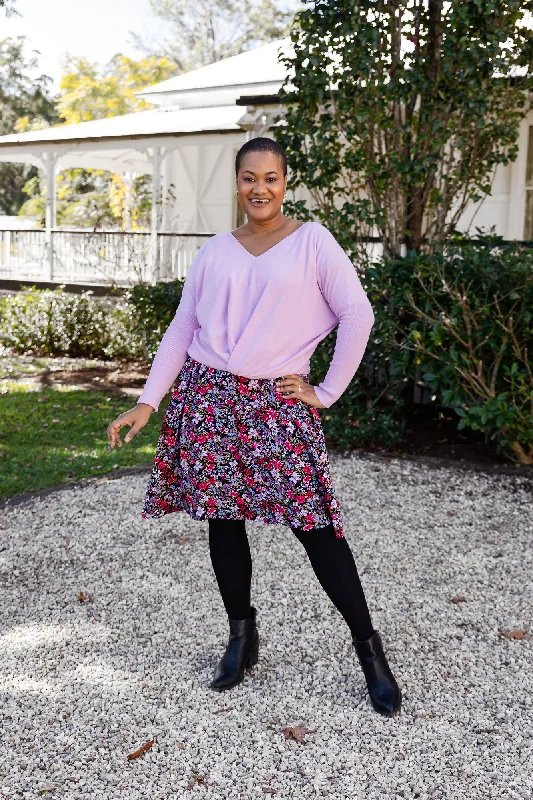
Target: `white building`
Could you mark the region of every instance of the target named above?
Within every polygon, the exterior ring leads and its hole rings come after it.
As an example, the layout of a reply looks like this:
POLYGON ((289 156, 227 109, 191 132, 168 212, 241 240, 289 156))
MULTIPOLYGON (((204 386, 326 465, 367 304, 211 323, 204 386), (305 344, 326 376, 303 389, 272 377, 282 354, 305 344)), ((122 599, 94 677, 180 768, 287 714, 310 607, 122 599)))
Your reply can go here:
MULTIPOLYGON (((151 281, 183 276, 192 257, 207 236, 241 225, 244 219, 235 196, 234 160, 237 150, 250 136, 275 136, 275 120, 281 109, 277 94, 287 75, 285 66, 279 62, 279 54, 290 52, 290 39, 278 41, 170 79, 138 93, 156 108, 128 115, 0 137, 0 161, 31 163, 43 170, 48 192, 45 230, 0 231, 0 279, 24 279, 76 283, 126 283, 140 279, 151 281), (117 231, 57 230, 55 216, 55 176, 59 170, 71 167, 104 169, 123 175, 127 184, 134 174, 151 173, 153 202, 151 232, 124 233, 117 231)), ((485 229, 492 226, 507 239, 533 238, 533 111, 520 126, 518 159, 512 164, 496 169, 492 193, 483 203, 467 208, 459 227, 466 231, 470 222, 485 229)), ((298 190, 297 197, 311 201, 305 190, 298 190)))

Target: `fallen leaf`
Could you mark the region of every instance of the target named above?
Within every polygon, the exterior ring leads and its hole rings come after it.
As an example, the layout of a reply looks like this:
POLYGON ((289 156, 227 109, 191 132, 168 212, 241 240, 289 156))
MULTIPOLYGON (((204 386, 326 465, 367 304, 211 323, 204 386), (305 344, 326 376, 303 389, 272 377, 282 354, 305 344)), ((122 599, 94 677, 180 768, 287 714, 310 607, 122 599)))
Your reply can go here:
POLYGON ((191 779, 190 783, 188 785, 187 789, 192 789, 196 783, 201 784, 205 783, 205 777, 201 775, 197 774, 194 774, 191 779))
POLYGON ((307 729, 303 726, 296 726, 292 727, 286 727, 281 729, 281 732, 284 732, 286 740, 292 737, 297 741, 301 743, 306 743, 304 739, 304 735, 308 733, 313 733, 317 731, 317 729, 307 729))
POLYGON ((52 786, 50 787, 43 787, 38 789, 37 792, 38 795, 44 795, 45 793, 57 791, 56 790, 60 787, 56 786, 52 786))
POLYGON ((526 631, 521 629, 503 630, 500 629, 499 632, 500 635, 508 639, 515 639, 519 640, 526 639, 530 639, 533 637, 526 631))
POLYGON ((451 598, 450 597, 450 602, 457 604, 463 602, 467 602, 466 597, 462 596, 455 596, 451 598))
POLYGON ((155 739, 148 741, 135 751, 127 755, 127 760, 131 760, 139 757, 150 749, 154 743, 155 739))
POLYGON ((181 536, 178 541, 182 544, 190 541, 190 538, 186 536, 181 536))
POLYGON ((216 709, 214 713, 220 713, 231 710, 234 710, 234 707, 226 707, 222 708, 217 710, 216 709))
POLYGON ((90 593, 85 593, 80 591, 78 598, 79 602, 82 603, 88 602, 92 601, 93 595, 90 593))
POLYGON ((273 788, 269 787, 263 787, 263 793, 273 794, 277 793, 277 790, 273 788))

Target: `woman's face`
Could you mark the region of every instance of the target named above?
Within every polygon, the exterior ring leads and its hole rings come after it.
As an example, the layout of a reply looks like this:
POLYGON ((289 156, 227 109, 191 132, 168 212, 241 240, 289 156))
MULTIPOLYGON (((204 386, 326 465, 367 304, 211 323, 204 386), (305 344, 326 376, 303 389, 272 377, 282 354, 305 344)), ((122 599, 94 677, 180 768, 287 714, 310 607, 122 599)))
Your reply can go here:
POLYGON ((237 188, 239 195, 240 205, 249 218, 262 222, 276 217, 280 212, 287 181, 283 173, 281 162, 277 155, 268 151, 249 152, 243 157, 237 177, 237 188))

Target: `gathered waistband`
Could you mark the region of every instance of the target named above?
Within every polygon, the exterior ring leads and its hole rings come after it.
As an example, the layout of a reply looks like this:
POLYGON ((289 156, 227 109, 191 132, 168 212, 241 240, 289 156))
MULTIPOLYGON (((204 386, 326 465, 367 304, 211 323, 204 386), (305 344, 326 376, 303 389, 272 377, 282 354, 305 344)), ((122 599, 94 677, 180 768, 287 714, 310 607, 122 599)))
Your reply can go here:
MULTIPOLYGON (((224 369, 211 367, 198 361, 188 354, 187 354, 184 367, 188 365, 193 366, 201 374, 207 373, 214 376, 218 379, 231 380, 235 380, 241 383, 249 383, 253 385, 258 385, 273 384, 278 380, 282 379, 286 376, 281 375, 275 378, 253 378, 241 376, 224 369)), ((305 382, 309 382, 309 373, 297 373, 302 377, 305 382)))

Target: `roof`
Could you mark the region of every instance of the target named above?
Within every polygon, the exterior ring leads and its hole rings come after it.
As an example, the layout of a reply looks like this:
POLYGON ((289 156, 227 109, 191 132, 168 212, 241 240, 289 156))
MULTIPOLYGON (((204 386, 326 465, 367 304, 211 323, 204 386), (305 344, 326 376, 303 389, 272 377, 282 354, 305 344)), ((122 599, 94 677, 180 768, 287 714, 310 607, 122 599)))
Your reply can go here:
POLYGON ((237 122, 243 115, 243 106, 231 105, 200 108, 172 109, 168 110, 160 109, 144 111, 97 120, 68 125, 60 125, 44 129, 12 134, 0 137, 0 150, 13 145, 64 142, 134 138, 146 136, 163 136, 196 133, 241 130, 237 122))
POLYGON ((288 72, 278 60, 280 53, 289 53, 292 46, 290 39, 279 39, 251 50, 164 81, 136 94, 160 106, 155 109, 68 125, 63 124, 40 130, 9 134, 0 138, 0 161, 9 159, 10 152, 22 156, 21 144, 34 153, 34 147, 49 144, 99 142, 147 137, 170 136, 244 130, 238 123, 244 113, 243 105, 248 94, 253 101, 261 97, 273 101, 288 72))
POLYGON ((292 44, 289 38, 276 40, 253 49, 177 76, 166 80, 151 87, 141 90, 138 94, 148 99, 152 96, 163 93, 171 93, 188 92, 203 89, 209 89, 244 85, 251 86, 264 83, 283 82, 287 74, 287 68, 278 59, 280 54, 288 54, 292 48, 292 44))

